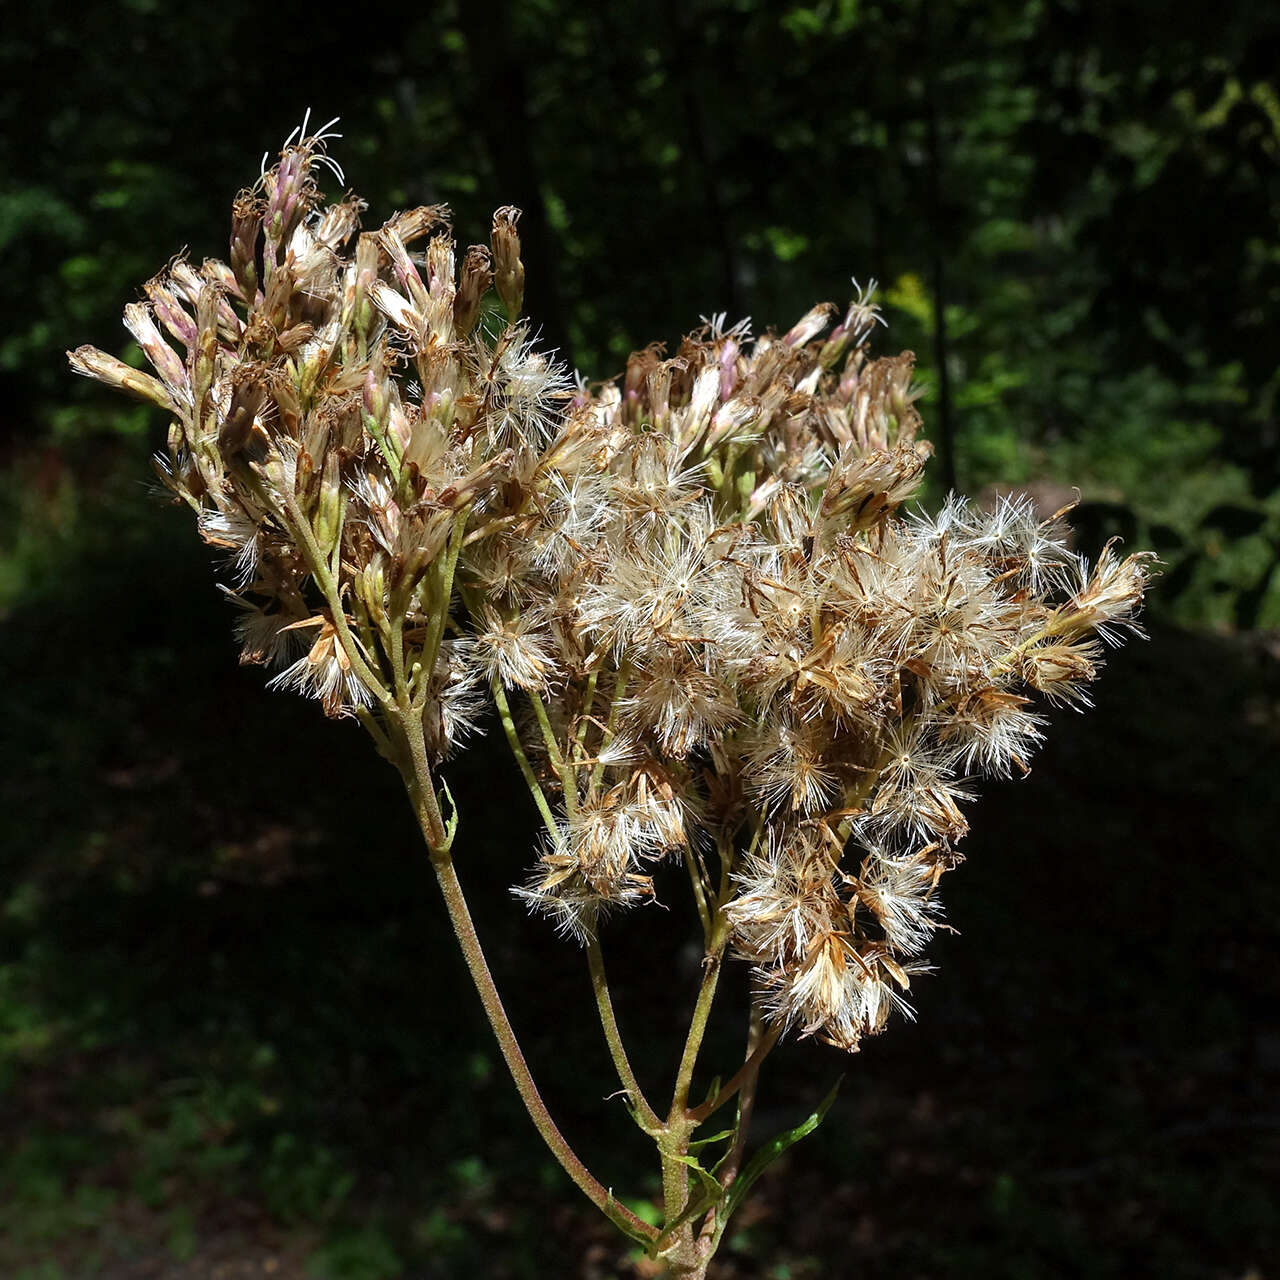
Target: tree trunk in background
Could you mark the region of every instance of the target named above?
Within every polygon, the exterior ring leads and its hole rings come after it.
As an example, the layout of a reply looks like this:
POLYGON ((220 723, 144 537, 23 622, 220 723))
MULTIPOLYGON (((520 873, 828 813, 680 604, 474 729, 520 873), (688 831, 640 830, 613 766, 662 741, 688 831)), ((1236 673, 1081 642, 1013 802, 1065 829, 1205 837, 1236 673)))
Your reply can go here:
POLYGON ((525 312, 547 347, 554 347, 572 367, 573 355, 558 280, 558 253, 548 218, 528 108, 528 87, 524 65, 518 56, 513 37, 510 0, 495 0, 482 6, 465 0, 458 7, 458 20, 467 43, 473 79, 472 105, 491 157, 502 200, 520 207, 525 215, 520 224, 521 251, 526 270, 525 312))

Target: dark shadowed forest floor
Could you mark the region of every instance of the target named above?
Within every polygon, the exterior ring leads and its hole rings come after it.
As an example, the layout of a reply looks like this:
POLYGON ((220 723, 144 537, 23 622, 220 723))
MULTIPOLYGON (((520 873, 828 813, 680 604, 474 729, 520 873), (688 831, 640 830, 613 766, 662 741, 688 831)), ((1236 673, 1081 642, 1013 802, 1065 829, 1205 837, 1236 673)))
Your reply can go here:
MULTIPOLYGON (((262 691, 260 672, 236 667, 228 619, 185 521, 160 513, 52 562, 42 583, 0 623, 6 688, 0 804, 0 1276, 36 1280, 245 1280, 249 1278, 644 1276, 542 1151, 504 1076, 464 975, 396 779, 353 726, 325 724, 315 707, 262 691)), ((1262 635, 1222 637, 1161 629, 1116 657, 1097 688, 1097 712, 1061 715, 1029 779, 990 788, 972 811, 967 863, 942 886, 951 925, 932 950, 940 972, 915 984, 916 1024, 899 1023, 851 1059, 813 1043, 788 1043, 767 1063, 756 1132, 789 1128, 845 1073, 842 1095, 823 1127, 767 1176, 733 1230, 716 1279, 1140 1277, 1271 1280, 1280 1250, 1280 882, 1275 748, 1280 737, 1280 640, 1262 635)), ((533 820, 497 743, 460 758, 449 774, 465 818, 459 869, 529 1056, 568 1135, 620 1194, 650 1198, 658 1190, 622 1110, 594 1024, 583 958, 506 895, 528 860, 533 820)), ((641 1081, 667 1081, 698 958, 675 944, 689 933, 679 908, 620 919, 605 939, 641 1081), (662 989, 675 981, 681 1006, 672 1013, 662 989)), ((744 1005, 740 988, 705 1060, 732 1066, 744 1005)))

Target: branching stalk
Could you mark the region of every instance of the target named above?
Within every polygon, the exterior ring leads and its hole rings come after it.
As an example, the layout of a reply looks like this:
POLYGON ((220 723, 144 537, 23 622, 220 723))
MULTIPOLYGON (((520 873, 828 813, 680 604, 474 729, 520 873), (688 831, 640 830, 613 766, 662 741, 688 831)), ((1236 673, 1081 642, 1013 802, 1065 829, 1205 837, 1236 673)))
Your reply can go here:
POLYGON ((720 1183, 727 1189, 733 1183, 741 1166, 754 1109, 756 1088, 761 1064, 778 1036, 781 1027, 765 1032, 761 1012, 753 1005, 749 1021, 746 1059, 740 1072, 738 1113, 735 1125, 733 1144, 719 1172, 720 1183), (760 1053, 761 1047, 767 1038, 770 1044, 760 1053))
POLYGON ((316 542, 310 523, 298 506, 295 497, 286 491, 284 500, 290 523, 299 540, 300 547, 309 568, 326 601, 335 630, 353 669, 374 698, 386 705, 390 704, 391 698, 383 686, 382 680, 375 674, 366 661, 362 649, 350 631, 336 585, 324 556, 316 542))
POLYGON ((628 1094, 630 1109, 640 1128, 646 1133, 655 1134, 662 1126, 662 1122, 647 1100, 634 1074, 616 1021, 599 938, 593 935, 589 940, 586 948, 593 988, 603 1032, 620 1082, 628 1094))
POLYGON ((557 833, 558 826, 545 794, 538 780, 518 735, 505 689, 496 677, 491 681, 491 688, 506 738, 528 788, 538 808, 548 833, 554 837, 557 833))
POLYGON ((525 1107, 543 1141, 573 1182, 612 1222, 633 1239, 645 1245, 656 1239, 657 1231, 625 1207, 589 1171, 560 1132, 541 1097, 499 995, 476 931, 450 853, 439 851, 439 805, 433 811, 421 803, 424 794, 431 795, 431 775, 419 773, 416 760, 412 766, 417 817, 431 852, 431 861, 445 901, 451 923, 474 984, 506 1064, 525 1107))
POLYGON ((688 1113, 690 1119, 697 1124, 703 1123, 731 1100, 757 1073, 764 1060, 776 1045, 782 1033, 782 1024, 776 1023, 759 1037, 746 1060, 730 1079, 723 1084, 712 1097, 699 1106, 691 1109, 688 1113))

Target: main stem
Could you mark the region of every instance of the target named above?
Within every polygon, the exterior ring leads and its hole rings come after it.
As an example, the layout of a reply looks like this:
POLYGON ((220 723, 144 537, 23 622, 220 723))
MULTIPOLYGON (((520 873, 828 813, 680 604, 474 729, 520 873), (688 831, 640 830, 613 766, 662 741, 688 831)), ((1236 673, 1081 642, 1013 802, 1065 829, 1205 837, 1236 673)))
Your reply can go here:
POLYGON ((723 911, 723 892, 711 920, 703 963, 704 971, 679 1066, 670 1109, 664 1130, 657 1140, 661 1158, 665 1222, 668 1229, 683 1216, 686 1220, 673 1231, 670 1242, 662 1251, 672 1276, 696 1280, 704 1275, 711 1255, 710 1243, 695 1237, 691 1209, 688 1159, 690 1139, 699 1122, 691 1113, 688 1105, 694 1070, 709 1021, 728 937, 728 927, 723 911))
POLYGON ((431 862, 441 889, 456 938, 506 1064, 525 1108, 544 1142, 577 1187, 625 1234, 645 1245, 656 1239, 658 1232, 617 1201, 609 1190, 592 1175, 557 1128, 536 1086, 489 969, 448 849, 441 846, 444 831, 426 759, 414 750, 414 725, 401 722, 410 746, 407 776, 418 822, 431 852, 431 862))
MULTIPOLYGON (((598 941, 592 938, 587 953, 604 1036, 638 1125, 655 1140, 661 1158, 665 1227, 660 1233, 625 1207, 592 1175, 561 1134, 538 1091, 487 964, 451 856, 453 822, 446 826, 435 791, 422 726, 421 709, 409 701, 407 683, 397 670, 396 697, 387 714, 399 737, 398 759, 464 959, 518 1093, 541 1138, 574 1183, 618 1228, 665 1261, 671 1278, 702 1280, 725 1225, 718 1214, 719 1199, 696 1193, 691 1199, 689 1155, 691 1136, 705 1118, 739 1092, 741 1096, 733 1144, 720 1183, 726 1191, 740 1166, 759 1065, 776 1040, 776 1033, 766 1035, 754 1024, 744 1064, 726 1086, 700 1107, 689 1107, 689 1096, 699 1054, 707 1029, 730 932, 724 908, 729 895, 732 854, 722 849, 719 893, 712 897, 709 885, 699 903, 705 930, 704 970, 676 1077, 670 1109, 664 1123, 644 1097, 629 1062, 616 1021, 598 941), (705 1207, 711 1209, 700 1227, 696 1220, 705 1207)), ((555 830, 554 818, 521 746, 504 695, 496 689, 507 735, 549 829, 555 830)), ((693 868, 695 891, 702 886, 700 868, 693 868)))
POLYGON ((560 1132, 538 1090, 489 969, 451 855, 453 824, 446 825, 437 797, 425 743, 420 709, 410 702, 405 681, 397 680, 397 697, 386 712, 391 735, 378 728, 376 716, 369 719, 384 753, 390 747, 402 771, 459 946, 499 1047, 522 1102, 543 1141, 573 1182, 624 1234, 662 1257, 673 1280, 703 1280, 724 1226, 713 1204, 700 1230, 695 1221, 700 1211, 690 1196, 688 1156, 691 1136, 703 1120, 736 1093, 741 1092, 738 1126, 722 1184, 727 1189, 740 1163, 759 1065, 777 1038, 754 1027, 743 1068, 702 1107, 691 1108, 688 1100, 700 1048, 705 1037, 730 931, 722 906, 726 902, 731 859, 723 857, 720 891, 709 914, 703 975, 677 1073, 670 1110, 664 1123, 650 1107, 633 1073, 617 1027, 598 941, 592 940, 587 953, 606 1042, 638 1123, 655 1140, 661 1159, 665 1218, 669 1239, 624 1206, 590 1172, 560 1132))

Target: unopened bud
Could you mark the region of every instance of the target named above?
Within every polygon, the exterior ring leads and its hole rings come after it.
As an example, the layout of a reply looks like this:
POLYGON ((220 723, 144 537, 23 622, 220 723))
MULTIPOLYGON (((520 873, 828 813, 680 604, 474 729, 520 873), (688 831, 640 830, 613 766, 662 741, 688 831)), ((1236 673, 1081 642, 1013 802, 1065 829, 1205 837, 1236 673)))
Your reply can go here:
POLYGON ((368 611, 375 625, 386 621, 385 594, 386 590, 385 573, 380 559, 366 565, 354 578, 355 589, 358 597, 368 611))
POLYGON ((266 397, 266 388, 257 378, 240 382, 234 389, 229 410, 219 432, 218 443, 224 457, 229 457, 241 451, 247 443, 252 432, 255 419, 266 397))
POLYGON ((91 378, 172 412, 177 408, 168 390, 157 378, 135 369, 116 358, 91 346, 86 345, 66 353, 72 372, 91 378))
POLYGON ((742 434, 748 427, 753 426, 760 417, 761 407, 759 402, 752 396, 741 395, 720 406, 714 415, 704 447, 708 451, 725 440, 742 434))
POLYGON ((275 370, 270 377, 270 389, 275 405, 273 420, 275 427, 288 436, 297 438, 302 430, 303 417, 301 404, 298 398, 293 378, 283 371, 275 370))
POLYGON ((788 346, 803 346, 825 328, 836 308, 830 303, 823 303, 814 307, 800 319, 784 337, 783 342, 788 346))
POLYGON ((706 428, 717 402, 720 382, 720 371, 717 365, 712 364, 701 369, 694 382, 689 403, 682 416, 678 442, 683 450, 692 449, 706 428))
MULTIPOLYGON (((293 473, 294 491, 304 509, 309 509, 316 496, 314 457, 303 447, 299 451, 293 473)), ((287 466, 281 473, 287 481, 288 471, 287 466)))
POLYGON ((419 312, 425 311, 428 301, 428 290, 407 250, 404 242, 394 229, 384 227, 377 235, 377 242, 389 259, 400 291, 407 299, 413 309, 419 312))
POLYGON ((371 234, 363 234, 357 241, 354 263, 349 278, 349 297, 344 298, 344 306, 350 315, 350 328, 365 341, 374 320, 375 308, 370 295, 377 278, 378 248, 376 238, 371 234))
POLYGON ((851 336, 850 332, 846 325, 842 324, 830 333, 822 345, 819 358, 820 366, 823 370, 831 370, 836 366, 848 348, 851 336))
POLYGON ((340 535, 341 509, 341 491, 337 451, 331 450, 326 454, 323 466, 316 514, 313 524, 317 543, 321 551, 326 557, 330 555, 340 535))
POLYGON ((175 294, 159 280, 153 279, 144 286, 155 315, 171 335, 189 349, 195 345, 197 333, 194 321, 183 307, 175 294))
MULTIPOLYGON (((220 293, 212 284, 202 284, 197 298, 196 309, 197 344, 193 356, 193 375, 191 381, 194 415, 193 425, 199 437, 216 429, 216 411, 212 394, 217 362, 218 345, 217 328, 220 293)), ((191 442, 198 447, 198 437, 191 442)))
POLYGON ((316 195, 310 172, 311 153, 303 148, 289 148, 284 154, 277 168, 265 175, 264 185, 268 194, 263 224, 269 252, 263 262, 268 277, 283 258, 284 248, 316 195))
POLYGON ((912 403, 920 395, 918 390, 913 391, 911 383, 914 369, 915 356, 913 352, 904 352, 892 360, 892 370, 887 380, 887 399, 890 410, 900 423, 906 419, 912 403))
POLYGON ((733 393, 737 383, 737 362, 740 351, 738 342, 730 336, 723 342, 719 355, 720 378, 719 395, 720 401, 727 401, 733 393))
POLYGON ((419 239, 429 231, 442 226, 447 230, 450 218, 449 206, 443 205, 420 206, 393 215, 385 225, 395 233, 402 243, 407 245, 419 239))
POLYGON ((230 265, 242 299, 252 305, 258 286, 257 249, 262 219, 261 203, 248 192, 242 192, 237 198, 233 206, 232 231, 230 247, 230 265))
POLYGON ((428 301, 425 313, 426 327, 431 337, 438 343, 447 344, 454 339, 454 310, 456 295, 453 243, 448 235, 434 236, 428 248, 426 265, 428 301))
POLYGON ((403 455, 412 437, 412 425, 398 398, 392 400, 388 421, 388 437, 398 454, 403 455))
POLYGON ((134 338, 161 380, 170 388, 185 388, 187 381, 186 370, 183 361, 164 340, 157 328, 148 307, 140 303, 131 303, 124 308, 124 324, 134 338))
POLYGON ((494 284, 507 312, 508 318, 512 322, 519 315, 523 302, 525 275, 524 266, 520 256, 520 240, 516 228, 521 211, 509 205, 496 211, 493 218, 491 241, 494 266, 494 284))
POLYGON ((365 377, 362 388, 362 401, 366 418, 372 420, 369 424, 370 430, 375 437, 384 430, 390 407, 390 399, 386 382, 375 367, 370 367, 365 377))
POLYGON ((479 317, 482 302, 494 279, 489 250, 482 245, 473 245, 468 248, 461 269, 457 293, 454 302, 454 323, 458 338, 464 338, 470 335, 479 317))

